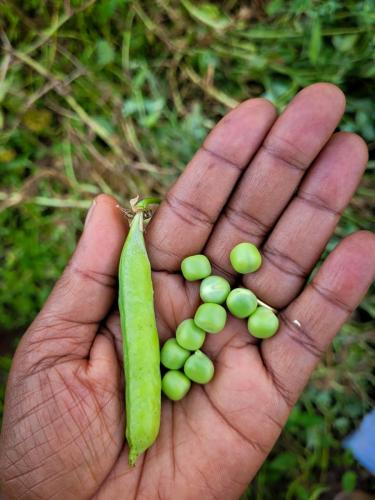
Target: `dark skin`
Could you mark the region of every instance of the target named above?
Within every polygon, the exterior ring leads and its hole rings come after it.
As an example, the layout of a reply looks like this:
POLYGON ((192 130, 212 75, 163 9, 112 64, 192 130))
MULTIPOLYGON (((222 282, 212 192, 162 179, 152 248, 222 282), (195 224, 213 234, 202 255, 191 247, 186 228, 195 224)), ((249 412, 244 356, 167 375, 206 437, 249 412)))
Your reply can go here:
POLYGON ((243 282, 264 301, 280 310, 281 328, 275 337, 259 343, 249 337, 245 322, 231 318, 220 335, 209 335, 203 350, 215 361, 216 372, 213 381, 205 386, 194 385, 185 400, 175 404, 163 399, 160 434, 156 442, 130 469, 127 464, 128 449, 124 440, 123 373, 116 285, 118 259, 129 226, 113 198, 103 195, 96 198, 75 253, 44 307, 22 339, 15 356, 8 383, 0 447, 0 483, 5 499, 86 499, 90 498, 237 499, 257 472, 278 437, 309 376, 332 339, 360 301, 375 276, 375 236, 365 231, 347 237, 329 256, 309 285, 304 284, 361 178, 367 159, 367 147, 357 135, 334 132, 344 110, 344 98, 340 90, 329 84, 315 84, 300 92, 279 118, 270 102, 260 99, 246 101, 228 115, 213 130, 155 214, 146 236, 153 272, 158 327, 161 341, 173 335, 178 323, 193 314, 199 302, 197 283, 185 283, 178 271, 182 257, 203 252, 211 259, 215 272, 235 282, 228 261, 229 250, 240 241, 250 241, 261 247, 265 262, 258 272, 244 277, 243 282))

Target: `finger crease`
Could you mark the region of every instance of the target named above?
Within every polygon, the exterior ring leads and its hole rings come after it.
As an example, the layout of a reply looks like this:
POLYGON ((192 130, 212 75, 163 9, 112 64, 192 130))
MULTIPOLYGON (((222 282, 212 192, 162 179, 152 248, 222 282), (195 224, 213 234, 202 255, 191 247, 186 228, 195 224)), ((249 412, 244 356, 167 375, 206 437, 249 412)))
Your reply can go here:
POLYGON ((324 300, 343 311, 347 314, 351 314, 353 310, 349 305, 339 299, 335 293, 331 290, 327 288, 320 285, 313 281, 310 285, 324 300))
POLYGON ((331 207, 319 197, 316 195, 301 191, 299 191, 296 198, 305 203, 313 207, 313 208, 327 212, 337 217, 341 217, 341 212, 331 207))
POLYGON ((289 338, 298 344, 315 357, 315 358, 320 359, 325 351, 318 346, 316 338, 304 328, 301 326, 297 325, 286 316, 286 313, 281 313, 279 316, 280 319, 287 327, 286 333, 289 338))
POLYGON ((202 144, 201 149, 209 155, 233 168, 239 172, 242 173, 243 169, 245 168, 247 164, 243 166, 240 165, 219 154, 208 148, 204 145, 203 146, 202 144))
POLYGON ((255 217, 239 209, 228 206, 225 211, 224 215, 231 225, 237 229, 247 236, 258 238, 262 238, 270 231, 270 226, 264 223, 255 217))
POLYGON ((165 200, 168 205, 172 210, 180 219, 189 224, 198 224, 202 227, 207 228, 207 227, 211 228, 214 222, 209 215, 195 205, 189 202, 180 199, 172 194, 168 194, 165 199, 165 200))
POLYGON ((146 458, 148 450, 146 450, 143 455, 141 465, 139 469, 139 475, 137 479, 134 496, 133 495, 133 500, 137 500, 138 496, 140 492, 140 488, 143 476, 144 468, 146 460, 146 458))
MULTIPOLYGON (((213 354, 213 359, 217 364, 219 361, 219 359, 224 351, 227 349, 238 349, 236 350, 248 349, 249 347, 253 347, 260 342, 256 339, 254 337, 248 336, 248 338, 239 345, 231 345, 231 344, 236 336, 236 331, 220 348, 218 352, 214 353, 213 354)), ((220 362, 224 367, 224 363, 220 362)))
POLYGON ((171 410, 171 453, 172 457, 173 475, 173 481, 175 481, 176 471, 176 467, 175 446, 175 425, 176 421, 175 412, 175 405, 172 401, 170 404, 171 410))
POLYGON ((82 278, 92 281, 102 286, 112 289, 116 288, 117 282, 117 276, 110 274, 105 273, 92 270, 85 270, 73 264, 70 264, 70 269, 73 274, 76 274, 82 278))
POLYGON ((69 363, 75 361, 82 360, 84 357, 83 353, 73 353, 71 352, 66 354, 55 354, 45 355, 40 359, 34 362, 31 367, 25 370, 25 374, 27 377, 45 372, 45 371, 58 366, 59 365, 69 363))
MULTIPOLYGON (((211 265, 214 271, 218 271, 221 274, 225 276, 228 280, 233 281, 236 277, 236 275, 225 269, 220 265, 215 262, 211 259, 210 258, 211 265)), ((214 273, 213 273, 211 274, 216 274, 214 273)))
POLYGON ((308 166, 307 163, 301 161, 296 159, 293 155, 285 151, 285 149, 274 145, 273 144, 263 143, 261 149, 276 160, 280 162, 285 166, 291 169, 295 170, 299 172, 305 172, 308 166))
POLYGON ((290 411, 294 405, 294 399, 291 393, 285 386, 281 381, 280 378, 269 362, 266 356, 265 357, 262 349, 263 345, 261 343, 259 350, 260 356, 262 360, 264 367, 270 378, 274 387, 279 395, 281 399, 285 404, 290 411))
MULTIPOLYGON (((82 320, 78 318, 72 319, 63 315, 54 312, 54 316, 59 323, 64 326, 66 331, 66 324, 70 324, 72 326, 70 327, 83 326, 88 326, 97 325, 98 321, 88 320, 82 320)), ((46 327, 50 327, 47 322, 45 326, 46 327)), ((45 339, 44 337, 43 342, 45 339)))
POLYGON ((282 272, 295 277, 304 279, 307 275, 308 271, 292 257, 287 255, 276 249, 265 246, 262 250, 263 257, 267 260, 274 266, 282 272))
MULTIPOLYGON (((179 262, 182 260, 181 255, 180 255, 176 253, 171 250, 167 250, 166 248, 163 248, 153 242, 147 240, 146 243, 147 247, 151 247, 153 248, 159 253, 168 257, 171 257, 179 262)), ((153 262, 152 263, 152 270, 158 272, 165 272, 170 274, 174 274, 176 272, 173 270, 167 270, 164 268, 158 268, 155 266, 153 262)))

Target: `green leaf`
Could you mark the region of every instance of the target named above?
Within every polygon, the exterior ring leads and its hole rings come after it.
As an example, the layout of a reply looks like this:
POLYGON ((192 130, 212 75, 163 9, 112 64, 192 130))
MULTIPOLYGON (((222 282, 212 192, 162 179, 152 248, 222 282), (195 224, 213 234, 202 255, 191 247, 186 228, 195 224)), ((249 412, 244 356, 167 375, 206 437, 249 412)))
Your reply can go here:
POLYGON ((375 296, 371 295, 368 295, 368 296, 364 298, 360 305, 360 307, 364 310, 373 318, 375 318, 375 296))
POLYGON ((298 464, 297 456, 294 454, 290 452, 284 452, 278 454, 275 459, 272 460, 270 464, 272 469, 274 469, 280 471, 288 471, 293 468, 295 468, 298 464))
POLYGON ((203 75, 208 71, 209 66, 213 67, 217 67, 219 62, 217 56, 210 50, 200 50, 196 55, 197 62, 199 69, 200 74, 203 75))
POLYGON ((366 140, 370 142, 374 141, 375 137, 375 126, 372 117, 365 111, 357 111, 355 118, 356 124, 360 132, 366 140))
POLYGON ((102 39, 97 42, 96 47, 96 52, 97 62, 99 66, 105 66, 113 62, 115 57, 115 52, 112 46, 107 40, 102 39))
POLYGON ((141 108, 139 104, 139 101, 135 99, 128 99, 124 101, 122 108, 122 112, 125 117, 133 115, 141 111, 141 108))
POLYGON ((345 435, 348 432, 350 424, 349 419, 346 417, 339 417, 335 419, 334 426, 341 434, 341 435, 345 435))
POLYGON ((314 66, 318 62, 321 50, 322 43, 321 26, 319 18, 316 18, 313 22, 311 29, 310 39, 308 52, 310 61, 314 66))
POLYGON ((286 498, 286 500, 309 500, 309 495, 307 490, 303 485, 298 482, 298 480, 293 481, 288 487, 286 498))
POLYGON ((358 34, 351 34, 347 35, 336 35, 332 37, 332 42, 335 48, 341 52, 347 52, 353 49, 358 39, 358 34))
POLYGON ((149 99, 144 99, 144 104, 146 115, 141 118, 140 123, 147 128, 151 128, 156 125, 161 115, 164 108, 165 103, 163 98, 158 98, 153 100, 149 99))
POLYGON ((93 115, 92 117, 94 121, 98 124, 110 134, 113 134, 114 132, 114 127, 112 122, 106 117, 102 115, 93 115))
POLYGON ((126 1, 122 0, 102 0, 97 4, 97 8, 98 18, 102 24, 103 23, 107 22, 110 18, 114 16, 117 7, 124 3, 126 3, 126 1))
POLYGON ((318 485, 314 487, 313 491, 309 496, 309 500, 317 500, 321 497, 322 493, 324 493, 330 490, 330 488, 326 486, 318 485))
POLYGON ((316 10, 316 5, 313 5, 313 4, 312 0, 294 0, 291 5, 290 9, 293 13, 294 14, 299 14, 311 12, 312 9, 316 10))
POLYGON ((10 356, 0 356, 0 371, 2 371, 6 373, 9 372, 11 365, 12 360, 10 356))
POLYGON ((192 17, 196 18, 200 22, 217 30, 221 30, 225 28, 229 25, 231 21, 225 14, 221 12, 218 6, 210 3, 204 3, 198 6, 193 4, 188 0, 181 0, 183 5, 192 17))
POLYGON ((354 491, 355 488, 357 483, 357 476, 356 472, 352 471, 348 471, 343 474, 341 481, 342 489, 346 492, 350 492, 354 491))
POLYGON ((265 9, 268 16, 272 16, 276 14, 281 13, 286 8, 285 1, 283 0, 271 0, 271 1, 267 3, 265 9))

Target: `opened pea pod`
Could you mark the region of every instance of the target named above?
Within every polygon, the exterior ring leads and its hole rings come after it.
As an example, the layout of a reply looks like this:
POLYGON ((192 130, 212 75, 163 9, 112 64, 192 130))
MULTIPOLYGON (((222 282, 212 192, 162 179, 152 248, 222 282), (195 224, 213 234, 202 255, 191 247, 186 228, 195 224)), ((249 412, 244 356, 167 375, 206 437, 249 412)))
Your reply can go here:
POLYGON ((160 425, 161 397, 160 351, 154 308, 153 289, 150 264, 144 240, 144 213, 150 204, 155 204, 158 200, 151 197, 133 205, 134 216, 121 255, 119 267, 119 306, 123 344, 125 380, 126 434, 129 447, 129 464, 134 465, 138 456, 151 446, 157 438, 160 425))

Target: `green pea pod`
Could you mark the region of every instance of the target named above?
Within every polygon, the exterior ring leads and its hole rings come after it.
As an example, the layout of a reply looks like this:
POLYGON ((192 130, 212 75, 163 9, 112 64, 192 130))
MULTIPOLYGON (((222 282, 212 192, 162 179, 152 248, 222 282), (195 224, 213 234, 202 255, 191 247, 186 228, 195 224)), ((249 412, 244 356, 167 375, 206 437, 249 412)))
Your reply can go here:
POLYGON ((119 305, 123 343, 125 379, 126 427, 126 436, 129 447, 129 464, 134 465, 138 456, 151 446, 156 439, 159 431, 160 423, 161 394, 160 349, 155 317, 151 273, 151 268, 145 245, 143 233, 143 211, 138 211, 135 215, 122 251, 119 268, 119 305))

